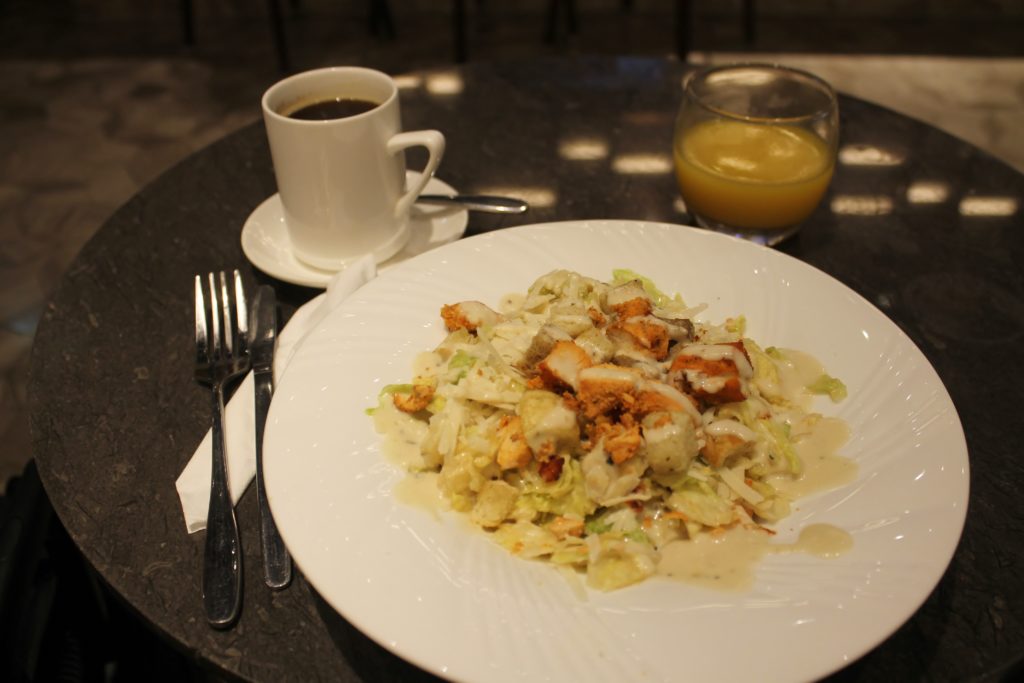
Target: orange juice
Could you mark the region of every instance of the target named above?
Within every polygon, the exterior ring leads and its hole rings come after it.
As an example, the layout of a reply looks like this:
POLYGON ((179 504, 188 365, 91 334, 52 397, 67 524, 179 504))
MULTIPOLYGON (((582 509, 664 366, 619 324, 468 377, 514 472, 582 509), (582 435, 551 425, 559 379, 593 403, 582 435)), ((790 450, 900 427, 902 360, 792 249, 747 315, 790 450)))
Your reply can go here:
POLYGON ((818 204, 830 181, 833 172, 834 158, 827 144, 812 132, 793 126, 760 124, 729 120, 709 120, 697 124, 681 133, 674 144, 675 167, 680 190, 688 209, 701 217, 733 227, 752 229, 768 229, 796 225, 806 219, 818 204))

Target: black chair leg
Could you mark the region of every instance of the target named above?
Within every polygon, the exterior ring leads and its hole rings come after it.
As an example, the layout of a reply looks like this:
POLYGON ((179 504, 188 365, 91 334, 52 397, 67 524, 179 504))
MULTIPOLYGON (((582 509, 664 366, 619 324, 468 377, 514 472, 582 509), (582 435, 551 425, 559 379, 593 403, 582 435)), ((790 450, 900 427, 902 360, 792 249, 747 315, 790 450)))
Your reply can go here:
POLYGON ((544 37, 544 41, 549 44, 555 44, 562 43, 565 36, 576 33, 578 29, 578 18, 575 0, 548 0, 544 37), (563 15, 565 22, 565 32, 562 31, 561 26, 563 15))
POLYGON ((396 33, 388 0, 369 0, 369 16, 370 30, 371 34, 386 39, 395 39, 396 33))
POLYGON ((194 20, 192 0, 180 0, 180 10, 182 23, 183 41, 188 46, 195 45, 194 20))
POLYGON ((686 62, 691 48, 690 42, 692 26, 692 6, 689 0, 676 0, 674 7, 674 25, 676 49, 677 56, 682 62, 686 62))
POLYGON ((578 31, 578 17, 577 8, 575 0, 564 0, 566 8, 566 25, 568 34, 576 34, 578 31))
POLYGON ((281 9, 278 0, 268 0, 268 9, 271 25, 271 29, 276 50, 279 69, 281 73, 287 73, 290 69, 290 62, 286 37, 281 9))
POLYGON ((742 8, 743 15, 744 37, 745 44, 749 46, 755 42, 756 36, 756 11, 755 0, 744 0, 742 8))
POLYGON ((456 63, 465 63, 467 59, 465 4, 464 0, 453 0, 452 7, 454 48, 454 59, 456 63))

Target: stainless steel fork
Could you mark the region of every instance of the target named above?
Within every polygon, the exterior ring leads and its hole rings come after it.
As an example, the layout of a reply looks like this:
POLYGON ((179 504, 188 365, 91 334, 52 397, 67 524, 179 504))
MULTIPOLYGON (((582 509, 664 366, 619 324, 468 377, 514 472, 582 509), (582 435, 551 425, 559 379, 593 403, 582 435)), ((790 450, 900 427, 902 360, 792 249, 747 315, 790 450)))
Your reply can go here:
POLYGON ((203 599, 208 621, 217 628, 230 627, 238 617, 241 600, 242 557, 237 523, 228 489, 223 422, 225 387, 249 368, 248 339, 248 311, 239 272, 235 270, 230 284, 226 272, 208 273, 205 294, 202 276, 195 277, 196 380, 211 387, 213 404, 212 431, 212 468, 210 501, 207 522, 203 571, 203 599))

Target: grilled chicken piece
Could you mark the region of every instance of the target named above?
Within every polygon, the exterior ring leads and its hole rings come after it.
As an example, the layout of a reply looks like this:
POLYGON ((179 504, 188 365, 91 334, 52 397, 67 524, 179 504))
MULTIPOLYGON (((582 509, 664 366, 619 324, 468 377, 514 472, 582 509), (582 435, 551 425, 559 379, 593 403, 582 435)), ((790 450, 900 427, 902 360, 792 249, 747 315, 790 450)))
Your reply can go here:
POLYGON ((752 377, 752 368, 740 341, 735 343, 707 345, 695 344, 684 347, 674 359, 670 368, 670 377, 679 382, 684 391, 709 404, 718 404, 743 401, 746 397, 741 379, 752 377))
POLYGON ((639 280, 633 280, 612 288, 606 294, 606 309, 616 313, 621 320, 637 316, 644 316, 650 314, 653 308, 652 301, 639 280))
POLYGON ((694 425, 700 424, 701 417, 695 404, 694 399, 672 386, 656 380, 647 380, 640 383, 637 390, 636 401, 633 407, 633 413, 640 416, 644 416, 656 412, 677 412, 687 414, 694 425))
POLYGON ((442 306, 441 315, 449 332, 461 329, 466 329, 471 332, 475 332, 478 327, 495 324, 502 319, 501 315, 479 301, 465 301, 459 303, 442 306))
POLYGON ((606 333, 614 341, 647 351, 655 360, 663 360, 667 357, 670 339, 666 323, 651 315, 641 315, 619 320, 609 326, 606 333))
POLYGON ((559 328, 552 325, 543 325, 534 336, 524 355, 523 360, 517 364, 518 369, 529 375, 534 371, 537 364, 550 354, 556 344, 561 341, 572 341, 571 335, 559 328))
POLYGON ((627 407, 635 401, 634 393, 641 376, 638 371, 609 364, 601 364, 580 370, 578 377, 579 388, 577 394, 584 416, 591 419, 616 409, 627 407))
POLYGON ((580 371, 592 365, 591 359, 583 349, 571 341, 558 341, 546 358, 537 365, 538 372, 547 387, 552 388, 569 387, 575 392, 578 388, 578 376, 580 371))

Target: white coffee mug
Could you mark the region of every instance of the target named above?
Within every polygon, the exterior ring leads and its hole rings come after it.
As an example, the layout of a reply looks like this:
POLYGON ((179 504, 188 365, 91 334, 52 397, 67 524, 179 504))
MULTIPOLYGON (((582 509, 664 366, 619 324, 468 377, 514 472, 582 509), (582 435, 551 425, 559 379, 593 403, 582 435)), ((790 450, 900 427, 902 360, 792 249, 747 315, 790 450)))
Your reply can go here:
POLYGON ((371 252, 379 263, 399 252, 409 237, 409 210, 437 168, 446 146, 442 133, 432 130, 401 132, 398 88, 392 78, 378 71, 356 67, 332 67, 303 72, 280 81, 267 90, 262 99, 262 109, 288 236, 295 256, 311 266, 330 271, 340 270, 346 263, 371 252), (308 105, 335 100, 360 100, 376 105, 361 113, 324 120, 301 120, 295 114, 308 105), (423 145, 430 156, 415 186, 406 189, 405 148, 423 145))

